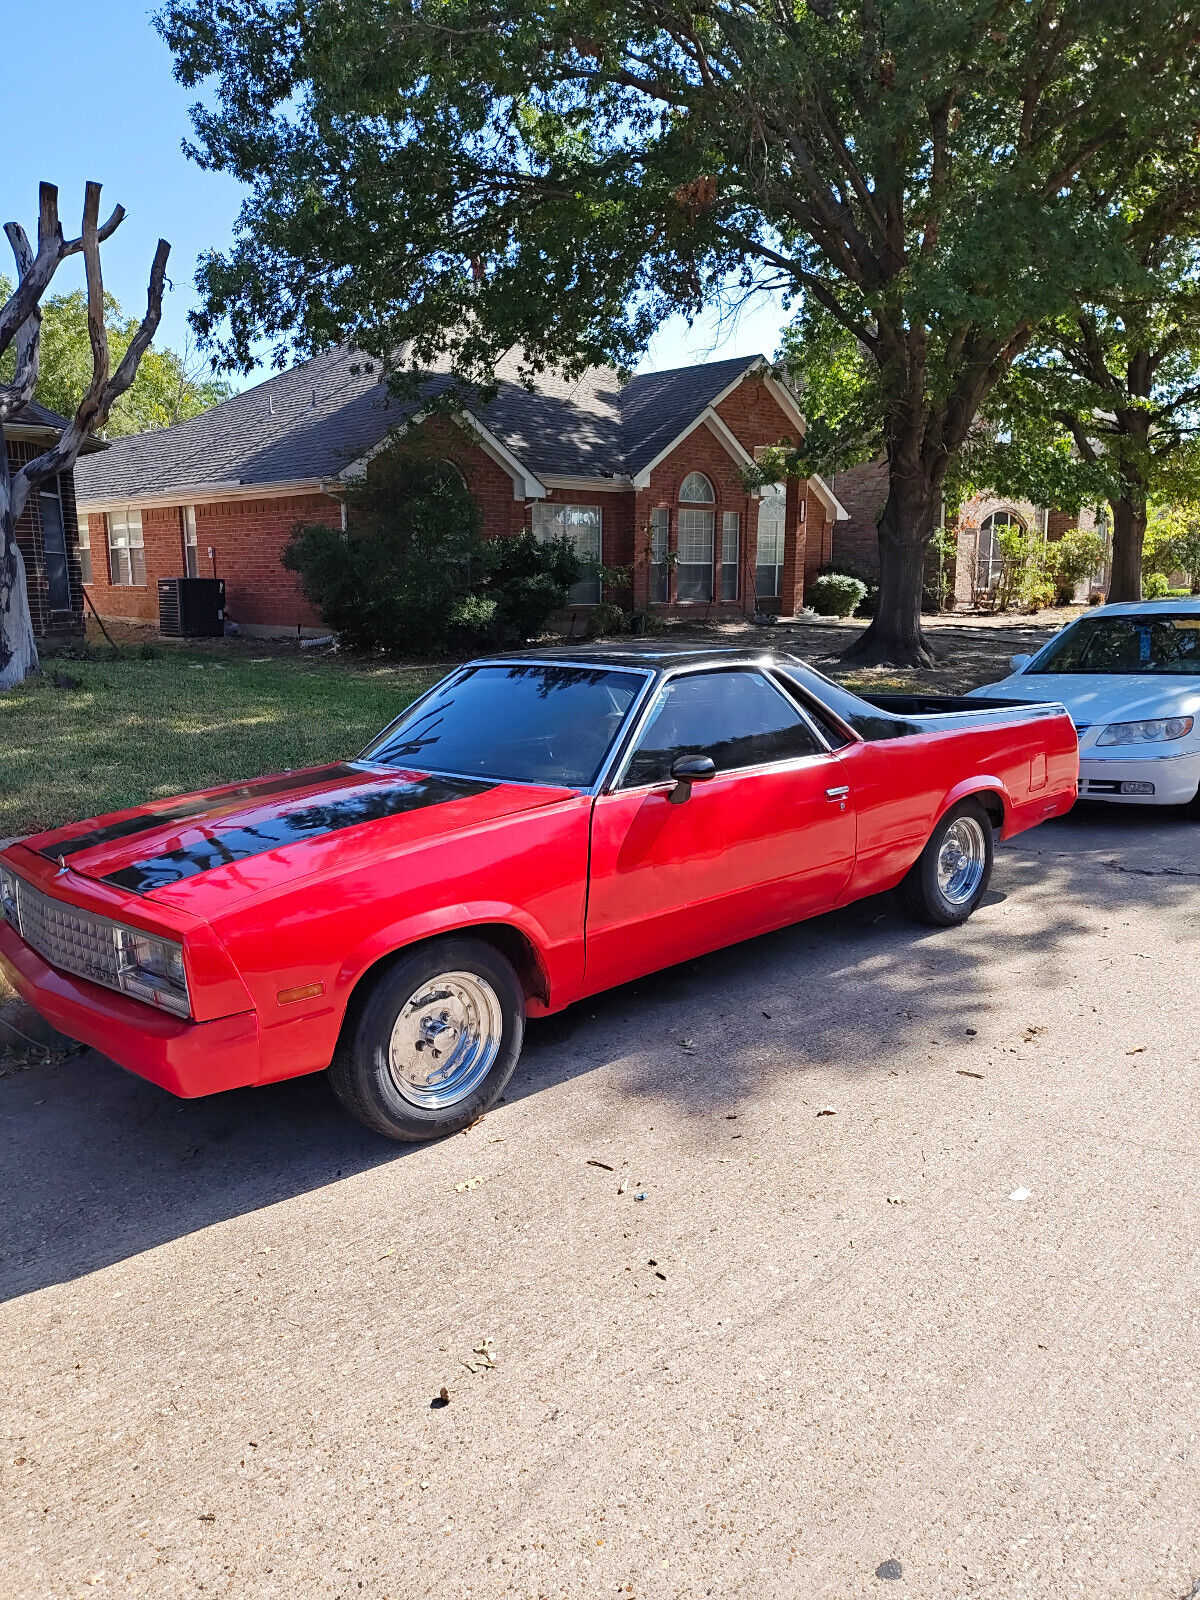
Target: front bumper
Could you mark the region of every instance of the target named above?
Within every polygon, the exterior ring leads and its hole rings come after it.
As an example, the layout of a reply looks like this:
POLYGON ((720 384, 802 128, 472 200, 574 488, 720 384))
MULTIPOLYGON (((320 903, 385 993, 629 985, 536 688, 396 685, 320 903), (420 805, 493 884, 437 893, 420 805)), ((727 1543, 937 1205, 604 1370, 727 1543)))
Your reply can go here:
POLYGON ((1200 752, 1129 755, 1097 757, 1090 751, 1080 751, 1079 798, 1113 803, 1170 806, 1188 803, 1195 797, 1200 786, 1200 752), (1153 785, 1153 793, 1120 792, 1123 784, 1153 785))
POLYGON ((0 922, 0 970, 19 995, 62 1033, 93 1048, 126 1069, 179 1096, 189 1098, 254 1084, 260 1080, 260 1054, 257 1012, 247 1011, 205 1022, 186 1021, 51 967, 6 922, 0 922))

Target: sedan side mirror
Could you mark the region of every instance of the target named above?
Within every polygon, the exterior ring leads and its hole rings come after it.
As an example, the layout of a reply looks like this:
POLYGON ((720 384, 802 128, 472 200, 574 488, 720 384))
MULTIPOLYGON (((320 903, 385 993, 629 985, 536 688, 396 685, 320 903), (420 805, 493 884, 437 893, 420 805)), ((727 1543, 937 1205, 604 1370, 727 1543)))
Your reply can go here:
POLYGON ((704 756, 684 756, 676 759, 670 770, 670 775, 675 781, 675 785, 668 797, 672 804, 681 804, 690 798, 692 783, 710 781, 716 774, 716 766, 712 758, 704 756))
POLYGON ((1015 654, 1010 657, 1010 665, 1014 671, 1024 668, 1032 659, 1031 654, 1015 654))

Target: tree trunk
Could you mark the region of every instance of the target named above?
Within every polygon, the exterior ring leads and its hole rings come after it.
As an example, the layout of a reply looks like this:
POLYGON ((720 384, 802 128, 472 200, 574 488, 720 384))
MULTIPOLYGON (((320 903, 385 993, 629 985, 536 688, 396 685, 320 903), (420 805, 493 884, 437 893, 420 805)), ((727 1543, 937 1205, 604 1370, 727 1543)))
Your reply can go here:
POLYGON ((1143 547, 1147 521, 1147 510, 1145 498, 1126 496, 1114 499, 1110 503, 1113 515, 1112 571, 1107 598, 1110 603, 1142 600, 1142 571, 1143 547))
POLYGON ((921 619, 927 549, 935 527, 939 492, 927 478, 902 480, 893 468, 888 497, 878 523, 880 574, 876 612, 868 628, 844 651, 841 659, 865 665, 884 664, 925 667, 935 665, 937 659, 923 632, 921 619))
POLYGON ((37 670, 38 658, 29 605, 23 558, 17 543, 13 510, 13 488, 8 463, 5 430, 0 423, 0 692, 13 687, 37 670))
POLYGON ((0 691, 9 690, 37 670, 38 658, 28 599, 23 559, 10 522, 6 516, 0 539, 0 548, 5 551, 0 557, 0 691))

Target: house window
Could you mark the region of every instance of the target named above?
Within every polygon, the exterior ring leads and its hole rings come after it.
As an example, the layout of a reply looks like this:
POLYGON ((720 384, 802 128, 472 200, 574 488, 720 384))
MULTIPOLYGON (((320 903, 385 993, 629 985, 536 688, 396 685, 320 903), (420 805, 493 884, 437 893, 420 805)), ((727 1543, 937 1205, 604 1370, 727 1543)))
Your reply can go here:
POLYGON ((79 516, 78 547, 81 582, 86 585, 92 585, 93 577, 90 531, 90 518, 86 513, 79 516))
POLYGON ((756 569, 756 596, 766 598, 780 597, 782 589, 782 571, 784 559, 786 520, 786 485, 777 484, 763 488, 759 500, 756 569))
POLYGON ((666 506, 651 510, 651 530, 650 603, 666 603, 669 598, 669 531, 670 511, 666 506))
POLYGON ((571 605, 595 605, 601 600, 601 582, 598 569, 601 562, 601 512, 598 506, 582 506, 560 505, 539 501, 533 505, 532 524, 534 536, 541 542, 548 542, 556 538, 566 537, 582 561, 591 568, 570 591, 568 600, 571 605))
POLYGON ((680 501, 691 504, 678 512, 678 550, 677 599, 682 602, 704 602, 713 600, 713 578, 715 514, 713 510, 690 509, 696 505, 714 505, 715 493, 709 480, 700 472, 691 472, 684 480, 679 493, 680 501))
POLYGON ((734 601, 738 600, 739 576, 740 529, 740 513, 727 511, 722 514, 721 575, 721 600, 734 601))
POLYGON ((703 473, 693 472, 686 476, 680 489, 679 498, 681 502, 696 504, 715 504, 715 494, 711 483, 703 473))
POLYGON ((59 480, 57 476, 53 481, 42 486, 38 495, 39 514, 42 534, 42 563, 46 585, 48 606, 51 611, 65 611, 71 609, 71 596, 64 516, 59 480))
POLYGON ((192 577, 199 577, 199 564, 195 509, 191 505, 182 507, 183 551, 185 576, 192 577))
POLYGON ((1019 531, 1025 526, 1014 513, 1004 510, 990 514, 980 525, 976 569, 976 590, 991 592, 997 588, 1008 561, 1003 548, 1002 536, 1009 528, 1019 531))
POLYGON ((144 586, 146 582, 141 514, 138 510, 127 509, 107 514, 107 525, 110 583, 116 586, 144 586))

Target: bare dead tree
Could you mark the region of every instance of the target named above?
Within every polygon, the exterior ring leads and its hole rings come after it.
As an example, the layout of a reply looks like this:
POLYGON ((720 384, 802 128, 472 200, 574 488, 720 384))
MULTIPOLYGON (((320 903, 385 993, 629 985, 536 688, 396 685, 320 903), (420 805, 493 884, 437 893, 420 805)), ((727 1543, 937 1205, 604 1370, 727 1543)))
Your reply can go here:
POLYGON ((43 182, 40 187, 37 251, 33 250, 23 226, 13 221, 4 227, 16 261, 18 284, 0 311, 0 354, 15 346, 15 372, 12 382, 0 385, 0 691, 11 688, 38 668, 23 559, 16 539, 16 526, 31 493, 41 484, 72 468, 87 438, 103 426, 116 400, 129 388, 160 321, 169 244, 159 239, 151 270, 146 314, 116 370, 112 371, 105 320, 100 245, 114 233, 126 214, 119 205, 102 225, 99 220, 100 184, 86 184, 81 234, 67 240, 59 223, 57 187, 43 182), (5 426, 32 400, 38 378, 42 300, 62 261, 82 253, 85 269, 88 325, 93 362, 93 376, 67 428, 51 447, 12 473, 8 459, 5 426))

